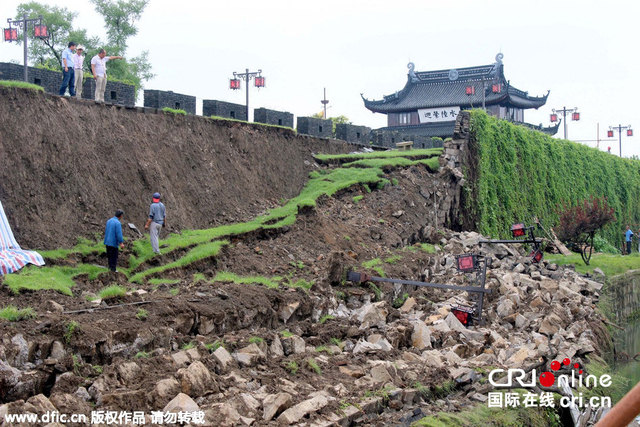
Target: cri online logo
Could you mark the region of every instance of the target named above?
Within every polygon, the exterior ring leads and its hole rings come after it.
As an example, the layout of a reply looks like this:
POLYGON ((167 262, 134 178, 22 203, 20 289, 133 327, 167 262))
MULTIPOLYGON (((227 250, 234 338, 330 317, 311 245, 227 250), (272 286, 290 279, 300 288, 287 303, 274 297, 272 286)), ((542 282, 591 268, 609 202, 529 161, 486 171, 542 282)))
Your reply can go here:
MULTIPOLYGON (((574 388, 579 387, 595 387, 598 383, 603 387, 608 387, 612 385, 611 376, 606 374, 599 377, 599 378, 594 375, 588 375, 583 379, 583 371, 578 363, 574 363, 570 376, 565 374, 558 376, 558 384, 561 381, 574 388), (578 375, 576 378, 576 369, 578 375)), ((530 381, 524 381, 528 374, 522 369, 507 369, 507 382, 497 383, 493 377, 506 371, 503 369, 495 369, 490 372, 488 377, 490 384, 496 387, 511 387, 514 381, 522 387, 536 387, 536 369, 531 370, 532 375, 530 381)), ((547 388, 553 386, 556 381, 556 374, 546 371, 541 373, 538 379, 541 386, 547 388)), ((561 362, 555 360, 551 362, 550 367, 552 371, 557 372, 564 366, 570 369, 571 361, 568 357, 561 362)))
MULTIPOLYGON (((539 377, 539 383, 544 387, 550 387, 554 384, 555 380, 555 375, 552 373, 547 371, 542 373, 539 377)), ((561 363, 555 360, 551 362, 550 367, 552 371, 557 371, 561 368, 561 363)), ((565 358, 562 362, 562 365, 568 366, 572 363, 569 358, 565 358)), ((574 368, 579 370, 579 374, 584 373, 577 362, 573 366, 574 368)))

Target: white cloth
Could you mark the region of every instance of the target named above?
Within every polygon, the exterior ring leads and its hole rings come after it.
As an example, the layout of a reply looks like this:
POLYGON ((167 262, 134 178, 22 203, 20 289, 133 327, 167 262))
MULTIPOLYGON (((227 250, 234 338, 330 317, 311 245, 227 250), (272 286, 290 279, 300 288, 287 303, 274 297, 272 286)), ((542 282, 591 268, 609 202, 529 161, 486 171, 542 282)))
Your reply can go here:
POLYGON ((106 62, 110 61, 109 60, 109 57, 105 56, 104 58, 100 58, 99 55, 97 55, 93 57, 91 61, 91 65, 95 65, 95 74, 100 77, 106 77, 106 62))
POLYGON ((46 264, 39 252, 22 250, 15 239, 0 201, 0 276, 11 273, 20 269, 29 263, 39 266, 46 264))

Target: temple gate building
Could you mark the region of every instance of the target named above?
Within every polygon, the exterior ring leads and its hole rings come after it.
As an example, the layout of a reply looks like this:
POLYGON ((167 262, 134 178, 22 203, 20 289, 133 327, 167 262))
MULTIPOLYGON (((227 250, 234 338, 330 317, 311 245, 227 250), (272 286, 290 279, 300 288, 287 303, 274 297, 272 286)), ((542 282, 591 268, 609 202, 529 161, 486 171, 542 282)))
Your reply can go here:
POLYGON ((491 115, 533 128, 554 135, 557 131, 559 123, 552 127, 546 127, 531 125, 524 122, 524 110, 532 108, 537 109, 545 104, 549 93, 540 97, 533 97, 526 92, 513 87, 504 75, 503 54, 499 53, 494 64, 456 69, 416 72, 413 63, 408 64, 409 71, 406 85, 400 90, 379 100, 368 100, 361 94, 366 108, 373 112, 387 115, 387 126, 376 131, 396 131, 404 134, 446 138, 453 135, 455 120, 462 109, 483 108, 491 115))

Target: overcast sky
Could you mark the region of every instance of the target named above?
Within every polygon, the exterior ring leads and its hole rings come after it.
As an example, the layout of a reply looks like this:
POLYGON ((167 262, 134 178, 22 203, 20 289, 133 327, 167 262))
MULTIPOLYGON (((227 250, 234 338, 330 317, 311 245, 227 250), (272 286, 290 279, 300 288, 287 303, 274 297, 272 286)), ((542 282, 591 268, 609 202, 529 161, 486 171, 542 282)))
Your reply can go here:
MULTIPOLYGON (((596 147, 598 122, 600 126, 601 151, 611 145, 613 154, 618 154, 618 135, 607 141, 606 130, 612 125, 631 125, 636 135, 640 130, 637 97, 640 73, 639 29, 640 2, 613 0, 552 1, 540 0, 534 2, 465 0, 452 1, 327 0, 323 1, 291 0, 199 1, 151 0, 138 24, 139 32, 131 41, 127 57, 148 50, 156 77, 144 85, 149 89, 169 90, 197 97, 200 112, 202 99, 215 99, 244 104, 245 91, 230 91, 228 81, 234 71, 262 69, 267 84, 263 89, 250 88, 250 106, 288 111, 297 116, 311 115, 322 110, 323 87, 327 92, 329 116, 345 115, 355 124, 376 128, 386 126, 386 116, 366 110, 359 94, 374 100, 401 89, 407 81, 407 62, 415 63, 416 71, 457 68, 494 63, 497 52, 503 52, 504 73, 512 85, 536 97, 551 91, 547 105, 537 110, 526 110, 526 122, 548 125, 551 108, 578 108, 582 119, 578 122, 568 121, 568 138, 596 147)), ((57 5, 79 12, 73 27, 87 28, 89 34, 104 37, 103 21, 88 1, 47 1, 41 3, 57 5)), ((0 61, 22 60, 22 47, 4 42, 0 50, 0 61)), ((622 156, 640 155, 637 136, 627 137, 624 131, 622 138, 622 156)), ((19 0, 1 0, 0 20, 14 16, 19 0)))

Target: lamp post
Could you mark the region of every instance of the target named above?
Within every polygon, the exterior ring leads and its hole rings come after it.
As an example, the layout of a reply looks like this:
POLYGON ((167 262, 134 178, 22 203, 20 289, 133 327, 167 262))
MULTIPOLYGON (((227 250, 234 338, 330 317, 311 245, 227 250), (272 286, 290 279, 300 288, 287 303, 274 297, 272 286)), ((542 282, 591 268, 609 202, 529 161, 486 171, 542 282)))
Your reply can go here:
POLYGON ((328 98, 327 100, 326 97, 326 88, 324 88, 324 96, 323 100, 319 101, 323 104, 323 110, 324 112, 323 119, 327 119, 327 105, 329 102, 328 98))
POLYGON ((563 115, 564 139, 568 139, 567 132, 567 124, 566 117, 567 113, 572 113, 571 117, 573 121, 580 121, 580 113, 576 111, 578 110, 576 106, 574 109, 568 109, 564 106, 563 109, 552 109, 552 113, 550 116, 550 122, 557 122, 558 118, 558 113, 562 113, 563 115))
POLYGON ((37 18, 28 19, 26 14, 19 20, 12 20, 11 18, 7 19, 10 28, 4 28, 4 39, 9 42, 18 41, 17 32, 17 27, 23 30, 24 56, 24 81, 28 82, 27 52, 27 40, 28 24, 30 23, 34 24, 34 33, 35 37, 43 39, 48 38, 48 34, 47 27, 42 24, 42 15, 37 18), (16 28, 12 28, 12 24, 16 26, 16 28))
POLYGON ((619 143, 620 157, 622 157, 621 148, 621 142, 622 130, 626 130, 627 137, 628 136, 633 136, 633 131, 631 127, 631 125, 625 126, 617 125, 619 126, 615 127, 610 126, 608 131, 607 132, 607 137, 612 138, 614 135, 614 131, 618 131, 619 135, 619 143))
POLYGON ((230 79, 230 89, 236 90, 240 89, 240 79, 244 80, 247 84, 246 85, 246 113, 247 121, 249 121, 249 86, 248 84, 251 79, 254 79, 255 85, 258 88, 265 86, 265 77, 261 75, 262 70, 260 69, 256 72, 250 72, 248 67, 245 72, 241 73, 233 72, 234 79, 230 79))

